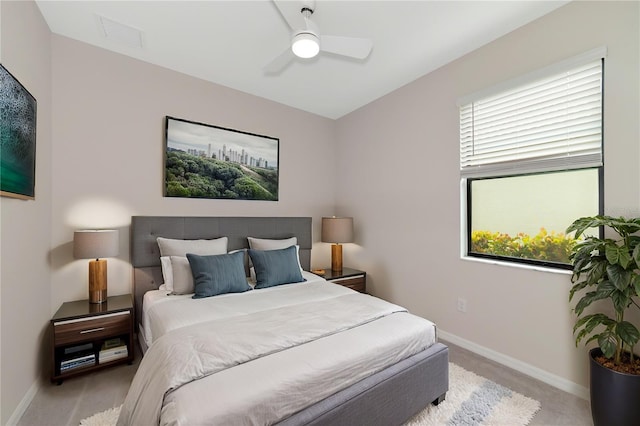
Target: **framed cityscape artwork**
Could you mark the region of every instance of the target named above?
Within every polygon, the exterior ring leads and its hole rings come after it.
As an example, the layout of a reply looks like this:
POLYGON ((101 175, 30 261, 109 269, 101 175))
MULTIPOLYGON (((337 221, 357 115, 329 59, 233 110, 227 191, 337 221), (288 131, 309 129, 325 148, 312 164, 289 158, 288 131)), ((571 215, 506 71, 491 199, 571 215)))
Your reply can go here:
POLYGON ((257 200, 278 201, 279 165, 279 139, 270 137, 167 116, 165 131, 165 175, 164 196, 169 197, 178 197, 241 200, 257 200))

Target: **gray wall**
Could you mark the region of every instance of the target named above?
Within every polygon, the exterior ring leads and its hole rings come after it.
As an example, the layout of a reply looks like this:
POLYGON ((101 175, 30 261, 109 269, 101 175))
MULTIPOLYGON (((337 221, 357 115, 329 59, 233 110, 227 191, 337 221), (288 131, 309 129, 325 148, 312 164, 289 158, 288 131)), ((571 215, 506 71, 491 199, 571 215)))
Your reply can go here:
POLYGON ((5 425, 26 394, 35 392, 44 361, 48 359, 46 329, 50 318, 51 288, 49 257, 51 234, 51 202, 52 198, 51 167, 51 62, 50 32, 34 2, 1 1, 0 6, 1 12, 1 62, 29 91, 37 100, 37 141, 35 201, 29 201, 0 197, 0 231, 1 237, 0 260, 0 319, 1 327, 0 372, 0 423, 5 425))
POLYGON ((640 181, 638 163, 640 155, 639 115, 639 59, 639 2, 572 2, 567 5, 427 75, 339 120, 337 124, 338 138, 342 153, 337 173, 342 184, 336 187, 337 213, 355 216, 358 229, 358 242, 363 248, 351 246, 344 250, 350 264, 368 271, 367 288, 382 297, 406 306, 415 313, 433 319, 443 331, 462 339, 460 343, 536 375, 566 389, 585 395, 588 377, 586 349, 576 348, 572 334, 573 319, 568 302, 569 274, 474 262, 460 259, 460 204, 458 98, 601 46, 608 46, 608 56, 605 65, 605 207, 608 214, 640 215, 640 181), (467 298, 468 310, 465 315, 456 310, 457 297, 467 298))

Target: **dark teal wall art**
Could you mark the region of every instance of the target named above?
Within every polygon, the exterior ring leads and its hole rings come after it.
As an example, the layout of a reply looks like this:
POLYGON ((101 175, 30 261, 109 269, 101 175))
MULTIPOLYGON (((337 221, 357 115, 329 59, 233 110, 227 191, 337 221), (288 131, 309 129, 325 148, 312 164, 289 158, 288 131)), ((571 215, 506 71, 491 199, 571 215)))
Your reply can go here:
POLYGON ((36 144, 36 120, 37 104, 36 100, 26 89, 5 67, 0 64, 0 195, 24 199, 35 199, 35 166, 36 144))

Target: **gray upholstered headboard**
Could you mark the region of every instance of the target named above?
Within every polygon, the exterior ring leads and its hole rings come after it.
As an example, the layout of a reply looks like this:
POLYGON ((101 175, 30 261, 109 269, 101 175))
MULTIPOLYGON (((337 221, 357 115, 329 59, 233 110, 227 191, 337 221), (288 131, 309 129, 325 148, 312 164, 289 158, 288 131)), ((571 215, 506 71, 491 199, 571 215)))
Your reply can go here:
POLYGON ((149 216, 133 216, 131 226, 131 260, 134 270, 134 293, 136 316, 136 322, 140 321, 142 299, 145 292, 158 288, 163 282, 160 264, 159 248, 156 241, 157 237, 180 239, 209 239, 228 236, 228 250, 248 248, 247 237, 281 239, 295 236, 298 240, 300 261, 304 270, 309 270, 312 244, 312 221, 310 217, 193 217, 149 216))

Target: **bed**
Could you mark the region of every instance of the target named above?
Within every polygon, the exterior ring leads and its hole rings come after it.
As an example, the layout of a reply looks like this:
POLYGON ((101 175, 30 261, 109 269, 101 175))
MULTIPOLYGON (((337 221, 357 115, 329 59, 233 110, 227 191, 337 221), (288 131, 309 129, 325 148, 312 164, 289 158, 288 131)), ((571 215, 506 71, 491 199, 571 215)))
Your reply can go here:
MULTIPOLYGON (((441 403, 448 388, 448 348, 437 341, 434 324, 409 313, 403 308, 331 283, 309 272, 312 241, 311 218, 193 217, 136 216, 131 219, 131 259, 134 269, 134 299, 139 341, 145 354, 123 407, 118 424, 172 424, 391 425, 403 423, 430 403, 441 403), (303 282, 195 299, 188 294, 170 295, 160 287, 163 282, 158 237, 182 240, 227 238, 227 251, 248 249, 247 236, 276 241, 296 237, 296 253, 303 282)), ((291 249, 273 251, 271 256, 291 256, 291 249)))

